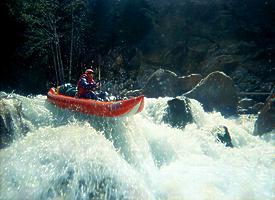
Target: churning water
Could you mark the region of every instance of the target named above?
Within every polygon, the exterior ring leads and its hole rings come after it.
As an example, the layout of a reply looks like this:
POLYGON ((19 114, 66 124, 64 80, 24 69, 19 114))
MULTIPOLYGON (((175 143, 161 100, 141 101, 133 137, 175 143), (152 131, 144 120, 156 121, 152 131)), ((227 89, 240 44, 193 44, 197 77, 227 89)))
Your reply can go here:
POLYGON ((182 129, 173 128, 162 122, 162 117, 165 112, 168 98, 150 99, 145 99, 145 107, 142 113, 128 118, 97 118, 58 109, 47 103, 45 95, 31 98, 15 95, 22 103, 24 118, 31 128, 27 135, 16 140, 7 148, 0 150, 0 200, 17 199, 150 199, 174 199, 201 200, 212 199, 235 200, 275 199, 274 138, 274 134, 270 133, 261 138, 252 135, 255 118, 244 116, 237 119, 225 119, 218 113, 205 113, 199 103, 195 99, 191 101, 192 112, 195 122, 182 129), (234 148, 228 148, 216 141, 213 131, 219 125, 225 125, 230 132, 234 148))

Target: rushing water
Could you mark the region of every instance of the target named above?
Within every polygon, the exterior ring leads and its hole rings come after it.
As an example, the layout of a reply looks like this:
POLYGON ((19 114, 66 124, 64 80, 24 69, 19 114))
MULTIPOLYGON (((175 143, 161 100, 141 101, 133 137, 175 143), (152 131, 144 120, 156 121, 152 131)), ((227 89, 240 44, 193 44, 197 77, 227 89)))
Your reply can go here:
POLYGON ((185 199, 189 200, 220 199, 228 200, 237 199, 274 199, 275 174, 274 163, 274 134, 270 133, 263 137, 252 136, 253 127, 255 119, 251 117, 243 116, 237 119, 225 119, 218 113, 205 113, 198 101, 192 100, 192 113, 196 123, 187 125, 184 129, 172 128, 161 121, 169 98, 145 99, 145 107, 142 113, 128 118, 96 118, 58 109, 47 103, 45 95, 31 98, 15 95, 22 103, 24 119, 30 125, 31 129, 26 136, 19 138, 8 147, 0 151, 0 199, 6 200, 23 199, 185 199), (232 138, 233 148, 227 148, 221 143, 217 143, 212 130, 219 125, 227 126, 232 138))

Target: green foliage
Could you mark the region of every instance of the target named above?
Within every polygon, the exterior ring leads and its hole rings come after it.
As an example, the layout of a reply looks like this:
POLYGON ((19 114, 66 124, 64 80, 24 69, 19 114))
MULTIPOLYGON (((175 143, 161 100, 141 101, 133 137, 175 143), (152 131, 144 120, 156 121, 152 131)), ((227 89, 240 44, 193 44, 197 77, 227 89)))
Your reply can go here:
POLYGON ((31 69, 35 75, 39 76, 39 74, 47 72, 51 76, 47 78, 59 82, 69 81, 78 77, 83 70, 83 64, 85 63, 89 65, 98 59, 99 55, 106 56, 110 50, 127 46, 131 47, 143 39, 151 29, 153 23, 150 15, 154 12, 153 7, 145 0, 46 0, 11 0, 8 4, 12 15, 16 17, 18 21, 25 24, 26 29, 24 33, 26 39, 20 52, 26 62, 30 62, 25 65, 33 66, 31 69))

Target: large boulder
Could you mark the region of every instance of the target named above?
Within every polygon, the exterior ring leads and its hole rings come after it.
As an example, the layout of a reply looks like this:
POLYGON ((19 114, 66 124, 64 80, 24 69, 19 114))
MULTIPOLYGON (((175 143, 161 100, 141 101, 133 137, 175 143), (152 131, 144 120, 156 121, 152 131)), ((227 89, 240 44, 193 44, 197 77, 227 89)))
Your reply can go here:
POLYGON ((174 97, 177 95, 177 91, 176 90, 178 82, 178 78, 176 74, 173 72, 168 70, 160 69, 159 69, 150 76, 143 89, 143 92, 145 96, 151 98, 166 97, 166 96, 170 97, 174 97))
POLYGON ((222 115, 227 116, 237 115, 237 109, 238 99, 237 95, 232 79, 228 76, 222 72, 217 71, 210 74, 205 78, 194 88, 189 92, 184 94, 186 97, 195 99, 202 103, 204 110, 208 112, 215 110, 221 112, 222 115))
POLYGON ((176 98, 168 101, 167 104, 168 104, 167 111, 163 118, 164 122, 168 123, 173 127, 181 128, 185 127, 188 123, 192 123, 193 121, 192 112, 191 114, 190 100, 187 98, 182 97, 180 98, 176 98))
POLYGON ((201 74, 191 74, 191 75, 179 77, 178 80, 178 94, 180 95, 189 91, 193 89, 203 78, 201 74))
POLYGON ((275 94, 273 93, 274 94, 270 95, 265 103, 265 104, 262 109, 261 109, 257 119, 254 126, 254 135, 262 135, 275 129, 275 94))

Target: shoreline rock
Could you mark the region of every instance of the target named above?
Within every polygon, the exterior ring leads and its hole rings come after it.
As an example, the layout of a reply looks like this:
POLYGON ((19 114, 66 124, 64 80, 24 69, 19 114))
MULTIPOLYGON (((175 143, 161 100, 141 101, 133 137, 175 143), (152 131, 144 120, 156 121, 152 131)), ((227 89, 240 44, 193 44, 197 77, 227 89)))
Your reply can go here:
POLYGON ((275 96, 274 89, 272 93, 269 97, 268 97, 263 107, 259 112, 258 117, 254 125, 254 129, 253 134, 256 135, 260 135, 260 136, 271 131, 275 129, 275 96))
POLYGON ((195 99, 202 103, 203 107, 206 112, 210 112, 215 110, 219 112, 226 117, 234 115, 237 115, 237 107, 238 99, 235 87, 231 78, 222 72, 218 71, 216 72, 210 73, 207 77, 202 80, 190 91, 184 94, 183 95, 189 98, 195 99))

